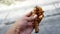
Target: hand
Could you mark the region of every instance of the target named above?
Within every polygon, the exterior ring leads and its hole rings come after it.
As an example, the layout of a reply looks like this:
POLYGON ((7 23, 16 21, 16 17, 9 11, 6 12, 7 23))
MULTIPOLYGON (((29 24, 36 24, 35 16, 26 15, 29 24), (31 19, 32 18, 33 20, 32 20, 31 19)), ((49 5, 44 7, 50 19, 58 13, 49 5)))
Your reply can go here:
POLYGON ((37 15, 33 16, 29 16, 32 14, 30 13, 28 14, 23 16, 14 23, 6 33, 7 34, 31 34, 31 33, 33 30, 33 24, 34 26, 33 22, 34 24, 34 19, 36 19, 37 15))

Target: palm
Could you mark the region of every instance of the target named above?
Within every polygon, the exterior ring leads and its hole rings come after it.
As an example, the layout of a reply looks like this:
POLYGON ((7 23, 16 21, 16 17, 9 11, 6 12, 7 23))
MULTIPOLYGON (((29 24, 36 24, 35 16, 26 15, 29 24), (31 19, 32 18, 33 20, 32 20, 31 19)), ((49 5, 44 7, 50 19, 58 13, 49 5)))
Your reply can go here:
POLYGON ((22 33, 19 34, 31 34, 31 33, 33 29, 32 27, 29 27, 24 30, 20 32, 22 33))

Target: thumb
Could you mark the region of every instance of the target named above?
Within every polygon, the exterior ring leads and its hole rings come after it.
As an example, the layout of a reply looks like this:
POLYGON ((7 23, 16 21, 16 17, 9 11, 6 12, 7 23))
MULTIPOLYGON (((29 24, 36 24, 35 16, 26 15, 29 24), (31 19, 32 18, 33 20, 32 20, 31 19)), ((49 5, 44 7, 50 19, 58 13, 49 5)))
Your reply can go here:
POLYGON ((36 19, 37 17, 37 15, 33 15, 35 16, 31 16, 26 19, 30 21, 36 19))

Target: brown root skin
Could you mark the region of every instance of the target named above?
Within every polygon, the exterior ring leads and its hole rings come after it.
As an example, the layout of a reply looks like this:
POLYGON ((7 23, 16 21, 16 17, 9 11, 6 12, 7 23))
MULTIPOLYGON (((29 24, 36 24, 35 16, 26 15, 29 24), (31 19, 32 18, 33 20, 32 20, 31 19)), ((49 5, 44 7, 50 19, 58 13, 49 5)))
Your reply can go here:
POLYGON ((44 12, 41 7, 36 6, 34 9, 34 12, 33 10, 32 15, 36 14, 37 15, 37 19, 36 17, 34 25, 35 33, 37 33, 39 32, 39 26, 38 28, 39 24, 44 16, 43 14, 44 12))

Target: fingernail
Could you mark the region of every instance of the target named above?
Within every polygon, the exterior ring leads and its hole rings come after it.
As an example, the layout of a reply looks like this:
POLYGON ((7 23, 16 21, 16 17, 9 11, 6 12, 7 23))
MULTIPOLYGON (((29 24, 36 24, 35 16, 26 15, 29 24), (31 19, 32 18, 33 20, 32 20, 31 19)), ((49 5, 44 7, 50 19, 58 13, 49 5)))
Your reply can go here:
POLYGON ((38 16, 36 15, 33 17, 36 18, 38 16))

